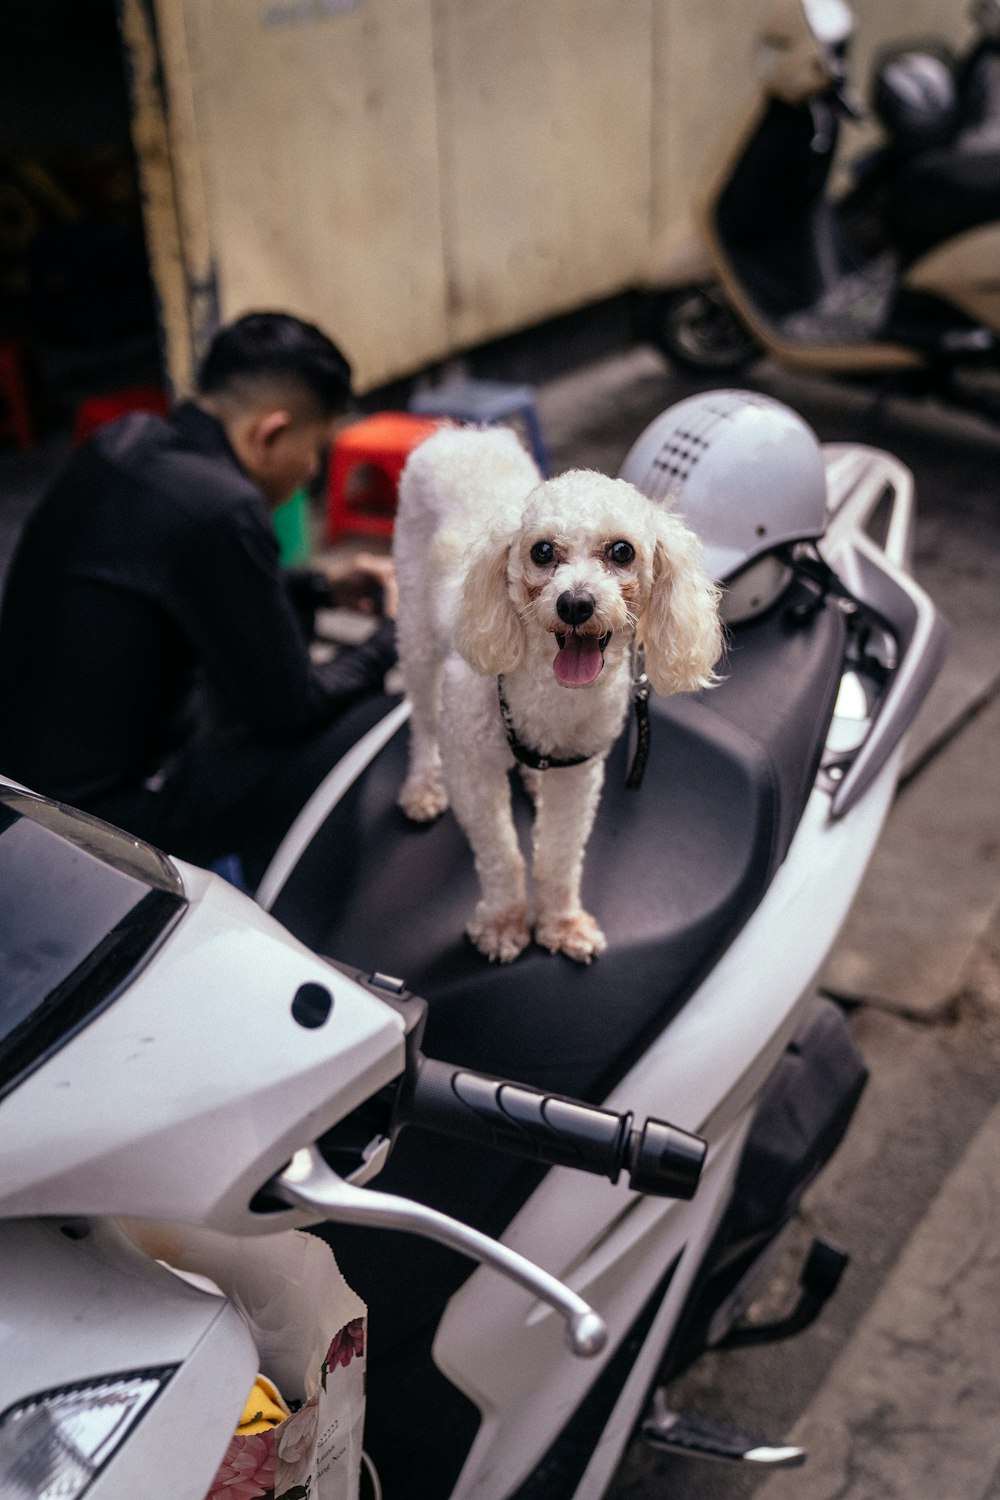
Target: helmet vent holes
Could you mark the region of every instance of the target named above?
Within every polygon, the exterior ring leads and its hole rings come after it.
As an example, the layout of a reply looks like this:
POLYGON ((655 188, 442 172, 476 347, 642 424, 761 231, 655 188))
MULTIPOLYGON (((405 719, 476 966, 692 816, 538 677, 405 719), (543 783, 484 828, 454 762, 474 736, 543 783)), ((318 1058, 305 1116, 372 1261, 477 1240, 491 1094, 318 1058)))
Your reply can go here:
POLYGON ((709 445, 706 439, 696 432, 678 427, 671 435, 671 440, 664 445, 651 464, 669 481, 674 481, 683 485, 709 445))

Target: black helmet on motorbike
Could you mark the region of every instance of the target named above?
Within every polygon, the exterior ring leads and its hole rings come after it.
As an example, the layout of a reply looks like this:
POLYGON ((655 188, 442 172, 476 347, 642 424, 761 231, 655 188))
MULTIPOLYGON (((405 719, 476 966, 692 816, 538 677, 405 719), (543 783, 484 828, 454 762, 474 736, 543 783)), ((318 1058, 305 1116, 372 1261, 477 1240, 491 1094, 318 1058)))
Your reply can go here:
POLYGON ((959 102, 952 70, 942 57, 930 52, 912 50, 892 55, 877 67, 873 90, 873 104, 876 115, 896 145, 904 150, 915 151, 942 144, 951 138, 958 124, 959 102))
POLYGON ((689 397, 668 408, 645 429, 627 455, 619 474, 652 500, 674 502, 702 541, 704 566, 715 581, 726 585, 721 615, 729 624, 754 617, 770 606, 783 593, 791 577, 786 548, 793 543, 818 539, 825 530, 827 503, 826 472, 820 444, 810 426, 790 408, 768 396, 744 390, 718 390, 689 397))

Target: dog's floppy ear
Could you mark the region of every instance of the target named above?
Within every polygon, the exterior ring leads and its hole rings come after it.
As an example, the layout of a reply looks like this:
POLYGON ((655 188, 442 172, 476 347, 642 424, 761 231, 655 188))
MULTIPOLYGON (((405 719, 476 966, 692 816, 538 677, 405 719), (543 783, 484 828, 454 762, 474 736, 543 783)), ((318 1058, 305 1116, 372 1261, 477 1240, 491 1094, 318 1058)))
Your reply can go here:
POLYGON ((520 664, 525 644, 524 627, 510 596, 507 571, 511 542, 510 536, 492 535, 475 545, 467 556, 465 574, 460 597, 455 639, 458 651, 475 671, 489 677, 512 671, 520 664))
POLYGON ((710 686, 717 680, 713 670, 722 650, 722 635, 718 612, 720 591, 703 570, 698 539, 679 517, 661 508, 657 517, 652 590, 639 626, 639 635, 645 648, 646 672, 655 691, 665 694, 710 686))

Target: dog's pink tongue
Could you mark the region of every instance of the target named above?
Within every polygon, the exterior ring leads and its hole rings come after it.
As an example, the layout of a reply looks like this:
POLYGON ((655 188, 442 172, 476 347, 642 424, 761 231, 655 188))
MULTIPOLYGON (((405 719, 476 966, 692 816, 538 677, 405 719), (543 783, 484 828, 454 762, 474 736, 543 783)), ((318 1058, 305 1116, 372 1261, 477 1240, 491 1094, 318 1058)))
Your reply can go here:
POLYGON ((595 679, 603 668, 603 658, 597 639, 592 636, 588 637, 569 635, 553 660, 553 669, 557 678, 563 685, 572 686, 587 685, 595 679))

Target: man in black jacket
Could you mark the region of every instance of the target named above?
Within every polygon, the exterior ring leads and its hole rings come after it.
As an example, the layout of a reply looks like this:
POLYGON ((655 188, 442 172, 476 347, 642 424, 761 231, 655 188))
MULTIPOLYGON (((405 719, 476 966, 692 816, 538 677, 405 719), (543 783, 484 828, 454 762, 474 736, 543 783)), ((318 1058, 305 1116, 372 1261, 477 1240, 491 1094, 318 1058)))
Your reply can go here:
MULTIPOLYGON (((336 346, 313 326, 279 313, 244 316, 218 334, 200 368, 196 400, 180 404, 167 419, 137 413, 102 429, 77 455, 29 520, 11 564, 0 612, 0 771, 47 795, 77 805, 183 857, 207 864, 228 852, 260 853, 273 845, 331 764, 334 720, 363 696, 379 689, 395 655, 392 619, 383 619, 368 642, 315 665, 279 557, 270 512, 316 475, 350 394, 350 367, 336 346)), ((390 568, 379 577, 391 616, 394 586, 390 568)), ((296 583, 316 600, 322 593, 315 575, 296 583)))

